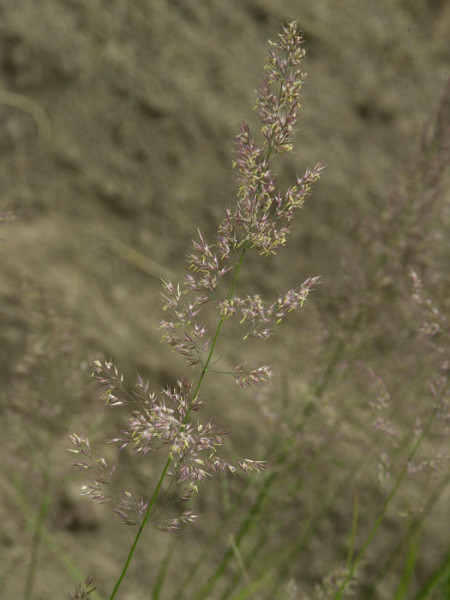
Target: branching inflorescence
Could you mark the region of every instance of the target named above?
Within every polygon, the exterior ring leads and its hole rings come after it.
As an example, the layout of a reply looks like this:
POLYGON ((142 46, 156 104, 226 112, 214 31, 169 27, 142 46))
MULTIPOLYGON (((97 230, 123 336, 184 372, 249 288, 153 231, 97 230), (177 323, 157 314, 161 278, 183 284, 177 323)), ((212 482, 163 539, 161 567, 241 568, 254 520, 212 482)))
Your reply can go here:
MULTIPOLYGON (((286 243, 292 219, 303 204, 313 184, 320 177, 321 165, 308 170, 284 193, 278 192, 270 161, 274 155, 291 151, 304 74, 300 68, 305 53, 296 22, 284 27, 277 43, 272 43, 265 67, 266 76, 260 88, 256 108, 262 123, 263 145, 258 147, 247 124, 243 122, 236 140, 234 167, 238 173, 237 204, 227 209, 213 244, 208 242, 199 230, 188 259, 190 271, 181 285, 163 281, 164 310, 168 316, 161 322, 164 341, 187 360, 188 364, 200 370, 197 383, 181 378, 175 387, 167 387, 157 394, 150 391, 148 383, 140 380, 132 392, 127 392, 117 368, 111 362, 95 361, 94 374, 103 386, 102 398, 112 407, 126 407, 128 412, 126 429, 112 440, 122 448, 129 447, 142 456, 166 448, 167 461, 152 496, 146 500, 135 501, 127 490, 116 496, 104 491, 113 472, 103 458, 95 460, 91 457, 89 442, 84 436, 72 435, 75 452, 86 458, 76 465, 93 473, 92 481, 82 489, 85 493, 101 501, 115 500, 115 510, 127 523, 138 524, 139 530, 123 572, 111 597, 115 596, 141 532, 147 521, 158 521, 158 512, 168 488, 181 501, 189 500, 198 489, 199 482, 215 472, 258 471, 264 467, 263 463, 246 459, 232 465, 218 455, 224 433, 211 424, 195 421, 192 416, 203 404, 199 391, 208 372, 223 324, 230 319, 237 319, 245 331, 241 339, 251 336, 266 340, 289 312, 302 306, 317 279, 309 278, 297 287, 281 294, 272 302, 266 302, 258 295, 237 295, 237 285, 245 254, 252 249, 264 256, 272 255, 286 243), (215 308, 218 320, 214 331, 203 323, 205 304, 215 308), (228 291, 220 291, 223 286, 228 279, 228 291)), ((241 364, 228 371, 240 386, 261 386, 271 378, 271 370, 266 364, 247 372, 241 364)), ((187 510, 176 519, 165 523, 169 529, 175 529, 195 517, 187 510)))

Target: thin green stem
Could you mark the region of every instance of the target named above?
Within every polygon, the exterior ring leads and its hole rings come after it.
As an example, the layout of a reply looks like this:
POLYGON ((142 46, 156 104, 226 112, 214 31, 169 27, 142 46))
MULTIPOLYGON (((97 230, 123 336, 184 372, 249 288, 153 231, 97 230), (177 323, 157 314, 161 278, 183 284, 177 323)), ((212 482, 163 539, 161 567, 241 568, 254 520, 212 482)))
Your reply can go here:
POLYGON ((404 600, 406 597, 411 584, 411 581, 414 574, 419 556, 422 529, 420 527, 418 530, 409 532, 408 541, 406 563, 403 570, 402 576, 393 600, 404 600))
MULTIPOLYGON (((33 532, 36 528, 36 517, 33 509, 29 502, 23 485, 13 473, 10 479, 0 477, 0 482, 2 489, 19 510, 26 522, 26 528, 33 532)), ((59 545, 55 538, 46 530, 45 523, 43 523, 41 536, 43 542, 54 555, 56 561, 66 569, 67 573, 75 579, 81 582, 85 579, 84 575, 63 547, 59 545)), ((91 595, 93 600, 102 600, 101 595, 94 590, 91 595)))
POLYGON ((379 574, 376 579, 376 583, 370 585, 370 592, 367 592, 367 600, 370 600, 376 592, 376 586, 380 584, 390 572, 394 565, 396 560, 404 549, 410 536, 416 535, 418 531, 424 527, 425 521, 430 514, 446 488, 450 481, 450 474, 448 474, 434 489, 427 501, 419 518, 414 520, 410 526, 406 535, 399 542, 390 554, 381 569, 379 574))
POLYGON ((164 479, 171 463, 172 459, 173 458, 169 457, 162 472, 155 490, 151 499, 144 518, 139 526, 138 530, 121 573, 118 579, 109 600, 114 599, 121 584, 125 576, 133 556, 136 548, 145 526, 150 517, 150 515, 159 493, 164 479))
POLYGON ((441 588, 442 594, 433 596, 437 600, 439 597, 443 599, 449 595, 445 593, 450 591, 450 548, 442 564, 432 575, 426 582, 412 599, 413 600, 430 600, 432 592, 437 590, 439 585, 441 588))
POLYGON ((357 529, 358 524, 359 510, 359 499, 356 495, 354 502, 354 509, 350 537, 350 541, 347 562, 348 567, 350 568, 352 563, 353 559, 357 529))
POLYGON ((331 511, 336 504, 337 500, 348 491, 350 482, 355 480, 358 473, 364 470, 365 466, 370 463, 373 456, 373 452, 369 452, 364 456, 358 458, 348 470, 346 475, 336 490, 332 491, 322 499, 318 506, 316 513, 308 516, 297 539, 292 544, 285 553, 281 553, 276 564, 277 574, 267 595, 268 598, 273 598, 277 596, 283 583, 289 575, 292 565, 296 562, 310 540, 317 531, 323 518, 331 511))
MULTIPOLYGON (((157 499, 162 488, 163 482, 171 464, 173 459, 170 454, 162 471, 154 492, 149 502, 146 512, 138 530, 122 570, 111 594, 109 600, 114 600, 119 589, 127 572, 140 538, 145 527, 150 518, 157 499)), ((227 317, 222 316, 217 327, 208 356, 204 364, 197 384, 192 396, 184 421, 186 423, 192 408, 194 402, 198 395, 216 347, 220 332, 227 317)), ((241 254, 234 271, 234 276, 227 295, 228 301, 233 297, 237 284, 245 253, 248 248, 247 242, 245 242, 242 248, 241 254)))
MULTIPOLYGON (((306 482, 305 478, 298 476, 298 464, 296 459, 291 463, 287 460, 288 456, 285 456, 274 473, 270 481, 267 482, 266 491, 265 491, 267 498, 264 499, 264 505, 251 518, 253 529, 256 529, 259 533, 256 539, 252 544, 251 548, 246 551, 245 562, 247 569, 250 569, 266 546, 272 538, 286 527, 287 523, 282 517, 275 519, 271 517, 273 514, 282 515, 285 507, 286 499, 291 499, 296 498, 306 482), (295 473, 294 482, 281 498, 270 492, 277 490, 271 490, 275 481, 286 479, 290 475, 295 473), (267 505, 269 512, 263 512, 267 505)), ((240 582, 241 578, 239 573, 236 573, 229 581, 227 586, 220 597, 220 600, 226 600, 230 598, 232 593, 240 582)), ((322 454, 319 450, 311 462, 309 468, 314 473, 314 462, 320 459, 322 454)), ((297 450, 294 454, 298 460, 298 454, 302 450, 297 450)), ((243 534, 239 540, 240 545, 243 540, 243 534)))
MULTIPOLYGON (((185 595, 188 586, 194 578, 199 568, 215 543, 220 539, 226 525, 235 515, 242 503, 242 499, 247 495, 248 488, 254 483, 255 479, 249 479, 235 500, 231 509, 220 524, 194 565, 180 584, 172 600, 181 600, 185 595)), ((282 467, 287 459, 291 454, 297 435, 292 435, 288 440, 280 436, 275 436, 263 459, 271 462, 273 471, 264 481, 258 493, 258 497, 262 490, 265 494, 272 494, 274 484, 279 478, 282 467)), ((196 593, 195 597, 203 598, 198 594, 205 591, 210 592, 223 574, 230 559, 229 552, 227 552, 213 574, 203 586, 196 593)), ((245 514, 236 538, 240 544, 250 529, 248 521, 255 525, 255 517, 260 509, 258 498, 255 504, 245 514)), ((299 421, 293 429, 294 434, 298 434, 303 428, 306 420, 315 405, 315 398, 307 403, 299 421)), ((262 549, 263 543, 258 543, 258 551, 262 549)), ((265 527, 264 532, 269 530, 265 527)))
MULTIPOLYGON (((400 472, 373 525, 361 549, 355 558, 351 567, 347 575, 336 592, 333 600, 341 600, 346 587, 353 576, 358 565, 365 555, 379 528, 383 520, 388 509, 407 473, 408 468, 408 464, 415 456, 420 447, 423 440, 428 433, 436 415, 437 409, 434 408, 421 434, 418 438, 413 446, 403 467, 400 472)), ((442 396, 445 392, 445 386, 441 392, 442 396)))
MULTIPOLYGON (((263 486, 259 491, 255 502, 245 516, 237 533, 234 538, 234 542, 238 546, 249 530, 253 525, 254 521, 264 506, 267 500, 267 494, 273 480, 277 477, 277 473, 271 472, 267 478, 263 486)), ((221 579, 234 555, 233 549, 229 548, 221 562, 214 572, 195 594, 191 595, 191 600, 202 600, 208 597, 218 581, 221 579)))
POLYGON ((50 484, 51 480, 50 473, 50 444, 48 441, 44 459, 43 482, 41 501, 35 523, 34 533, 31 548, 31 555, 25 584, 24 595, 24 600, 31 600, 33 594, 33 590, 37 567, 39 551, 41 546, 43 536, 45 521, 47 517, 50 505, 50 484))
POLYGON ((178 538, 174 535, 172 539, 169 543, 167 548, 166 553, 161 563, 159 571, 156 580, 152 593, 152 600, 160 600, 162 588, 166 579, 167 573, 169 566, 175 547, 178 538))

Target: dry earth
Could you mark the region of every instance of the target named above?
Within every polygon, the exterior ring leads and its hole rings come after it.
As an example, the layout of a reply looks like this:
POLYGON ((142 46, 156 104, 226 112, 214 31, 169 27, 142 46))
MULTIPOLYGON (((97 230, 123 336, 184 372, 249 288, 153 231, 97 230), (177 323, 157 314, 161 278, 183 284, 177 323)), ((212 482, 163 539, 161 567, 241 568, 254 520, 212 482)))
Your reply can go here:
MULTIPOLYGON (((321 161, 327 166, 324 176, 295 228, 288 249, 273 261, 247 269, 248 286, 270 293, 320 272, 324 282, 316 303, 332 322, 349 283, 352 256, 360 257, 360 269, 364 269, 364 248, 355 232, 382 207, 392 181, 414 157, 421 130, 436 107, 448 76, 450 7, 445 1, 225 0, 0 0, 0 205, 12 207, 17 219, 2 228, 0 247, 0 353, 2 436, 0 511, 0 597, 10 600, 21 598, 32 540, 26 521, 39 504, 47 431, 51 431, 52 497, 48 530, 81 571, 95 576, 100 590, 108 590, 131 536, 104 510, 80 500, 66 450, 68 431, 92 426, 108 430, 108 417, 98 405, 85 366, 96 355, 112 356, 128 375, 141 371, 158 386, 179 371, 179 362, 159 345, 160 277, 182 276, 188 244, 197 227, 210 234, 236 191, 231 168, 233 139, 242 118, 257 126, 252 108, 269 38, 277 36, 281 22, 297 19, 305 34, 307 79, 295 153, 279 165, 283 184, 307 166, 321 161), (20 485, 31 513, 20 503, 20 485)), ((314 344, 321 339, 314 299, 308 308, 309 319, 294 318, 293 326, 264 356, 282 363, 284 372, 294 372, 292 387, 301 389, 304 371, 314 369, 314 344)), ((209 410, 233 432, 233 444, 251 454, 265 442, 257 426, 254 407, 222 396, 218 406, 209 410)), ((34 599, 65 597, 73 581, 49 540, 41 548, 34 599)), ((132 569, 125 599, 148 598, 154 560, 158 562, 166 537, 149 532, 144 550, 132 569)), ((209 523, 206 515, 196 534, 187 537, 175 561, 177 569, 184 569, 190 552, 201 544, 209 523)), ((310 577, 318 577, 326 558, 311 565, 310 577)), ((437 526, 435 542, 429 541, 430 549, 442 543, 437 526)), ((201 511, 211 511, 214 500, 205 501, 201 511)), ((438 558, 431 551, 428 568, 438 558)))

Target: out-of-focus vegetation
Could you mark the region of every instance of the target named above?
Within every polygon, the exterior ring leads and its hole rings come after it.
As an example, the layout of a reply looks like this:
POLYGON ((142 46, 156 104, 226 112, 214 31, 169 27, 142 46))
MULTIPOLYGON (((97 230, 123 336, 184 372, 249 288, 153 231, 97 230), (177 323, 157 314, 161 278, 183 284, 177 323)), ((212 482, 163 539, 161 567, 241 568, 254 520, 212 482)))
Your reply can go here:
MULTIPOLYGON (((445 374, 445 319, 449 312, 449 104, 442 101, 448 76, 450 11, 446 2, 276 1, 151 2, 86 0, 23 2, 0 5, 0 210, 3 216, 0 233, 0 402, 3 458, 0 470, 0 597, 10 598, 64 597, 79 578, 94 575, 100 596, 105 598, 118 573, 133 534, 106 511, 80 496, 67 448, 70 431, 87 431, 92 440, 105 438, 119 426, 100 404, 87 365, 98 356, 112 357, 132 383, 138 371, 157 388, 187 372, 182 364, 159 344, 160 279, 182 277, 189 245, 198 225, 205 234, 212 233, 237 189, 231 170, 232 142, 242 118, 249 120, 268 40, 275 37, 281 21, 297 20, 306 37, 308 76, 294 154, 280 165, 280 179, 287 182, 306 166, 322 161, 328 167, 306 210, 301 214, 286 251, 262 266, 251 264, 242 272, 249 289, 269 295, 311 275, 321 274, 322 284, 298 317, 294 317, 271 345, 255 348, 256 358, 274 364, 278 379, 255 402, 221 379, 210 384, 208 412, 230 432, 228 454, 267 458, 273 467, 259 480, 218 480, 206 486, 198 500, 201 521, 175 538, 149 530, 126 584, 125 598, 193 598, 234 598, 254 583, 253 598, 310 598, 319 583, 330 598, 334 573, 357 557, 430 414, 445 374), (414 268, 438 313, 430 313, 410 278, 414 268), (440 329, 429 346, 418 328, 438 322, 440 329)), ((426 437, 357 570, 357 598, 445 600, 449 587, 449 548, 444 523, 448 516, 446 445, 442 418, 426 437)), ((149 461, 136 462, 123 453, 118 459, 124 487, 147 488, 158 468, 149 461)), ((113 448, 99 449, 115 460, 113 448)))

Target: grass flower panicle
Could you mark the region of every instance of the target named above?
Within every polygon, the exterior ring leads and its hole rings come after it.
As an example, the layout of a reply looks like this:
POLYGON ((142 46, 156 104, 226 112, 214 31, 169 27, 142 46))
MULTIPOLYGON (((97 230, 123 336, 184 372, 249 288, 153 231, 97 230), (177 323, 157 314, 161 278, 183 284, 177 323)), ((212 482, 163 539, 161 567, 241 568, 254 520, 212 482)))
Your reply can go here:
POLYGON ((450 338, 447 318, 443 313, 430 299, 425 296, 423 283, 415 271, 411 271, 413 287, 412 299, 419 314, 420 321, 418 329, 418 345, 425 343, 431 352, 427 352, 431 361, 427 368, 438 372, 427 377, 426 384, 432 401, 425 403, 417 410, 414 425, 405 432, 398 417, 391 419, 386 416, 392 412, 392 397, 383 379, 368 368, 375 397, 369 399, 369 405, 375 416, 371 426, 397 451, 396 460, 383 450, 379 458, 378 470, 380 481, 384 482, 391 477, 391 472, 395 462, 399 463, 399 455, 406 462, 405 473, 409 476, 415 476, 424 471, 445 473, 450 461, 449 454, 439 450, 431 455, 422 447, 425 436, 433 436, 435 440, 443 439, 450 431, 450 401, 448 385, 448 375, 450 360, 450 338), (407 452, 405 459, 402 449, 407 452))
POLYGON ((279 154, 291 151, 293 147, 292 143, 297 112, 300 107, 300 94, 305 75, 301 70, 301 64, 306 52, 302 45, 303 39, 294 21, 285 27, 277 42, 270 42, 271 48, 266 61, 265 68, 267 75, 260 89, 256 107, 262 122, 262 132, 267 141, 269 147, 279 154), (278 87, 278 93, 273 89, 278 87))
MULTIPOLYGON (((227 209, 214 243, 210 245, 199 230, 193 242, 188 261, 190 271, 181 285, 163 281, 163 309, 169 316, 160 323, 164 341, 185 358, 191 367, 201 367, 197 383, 181 378, 175 387, 167 387, 157 394, 149 390, 149 385, 140 378, 132 392, 127 390, 115 365, 108 361, 94 361, 94 375, 102 386, 101 397, 109 407, 126 410, 126 428, 111 440, 122 450, 129 448, 135 453, 145 455, 166 449, 167 460, 152 495, 146 500, 136 500, 131 492, 123 491, 115 496, 104 492, 114 471, 103 458, 93 460, 87 437, 72 434, 71 440, 83 461, 75 464, 93 475, 91 483, 83 487, 83 492, 102 502, 113 500, 115 512, 127 523, 138 525, 138 531, 125 565, 110 598, 114 598, 127 570, 144 526, 151 520, 161 526, 161 504, 168 503, 168 492, 184 505, 197 491, 199 483, 211 474, 259 471, 265 467, 264 461, 238 460, 234 466, 219 456, 224 433, 209 422, 203 423, 191 417, 203 402, 199 394, 206 374, 213 371, 210 366, 218 339, 225 321, 235 316, 250 329, 243 337, 254 336, 264 339, 272 335, 274 327, 291 311, 302 307, 317 279, 310 278, 296 288, 280 294, 273 303, 264 302, 260 296, 235 295, 245 253, 253 248, 264 257, 274 253, 286 242, 290 224, 297 210, 301 208, 313 184, 320 177, 321 165, 308 170, 283 194, 277 191, 275 177, 270 168, 271 157, 291 150, 301 88, 304 77, 300 67, 303 56, 302 38, 294 22, 284 28, 277 43, 273 43, 265 68, 267 72, 258 96, 257 109, 262 123, 263 147, 258 147, 246 122, 242 123, 235 145, 236 158, 233 164, 238 172, 238 196, 236 205, 227 209), (214 331, 201 321, 206 303, 216 310, 218 323, 214 331), (221 281, 228 279, 228 292, 221 292, 221 281)), ((239 365, 228 371, 241 387, 264 385, 273 374, 267 365, 247 371, 239 365)), ((185 508, 181 514, 162 524, 167 530, 175 530, 196 518, 190 508, 185 508)))
POLYGON ((89 597, 96 589, 91 578, 87 578, 86 580, 77 586, 73 593, 69 594, 69 600, 88 600, 89 597))
POLYGON ((297 184, 289 188, 284 194, 276 191, 274 176, 269 167, 272 154, 280 153, 276 141, 267 138, 265 148, 257 148, 248 125, 243 121, 236 143, 236 151, 237 157, 233 164, 239 174, 238 201, 234 210, 229 212, 219 231, 221 235, 220 246, 224 248, 244 246, 257 249, 261 255, 267 256, 276 253, 278 247, 286 244, 290 223, 297 209, 301 208, 314 182, 319 179, 322 168, 320 164, 306 171, 303 176, 297 178, 297 184))

